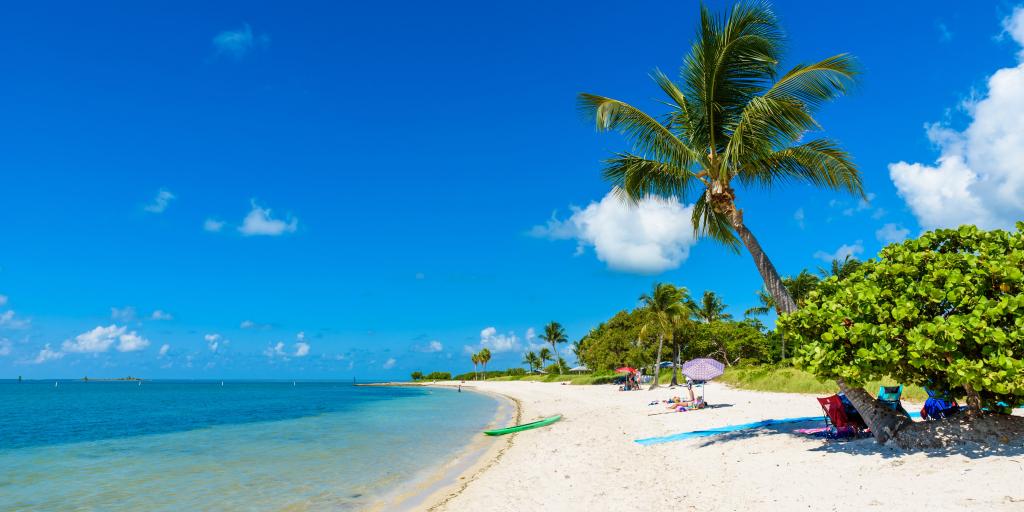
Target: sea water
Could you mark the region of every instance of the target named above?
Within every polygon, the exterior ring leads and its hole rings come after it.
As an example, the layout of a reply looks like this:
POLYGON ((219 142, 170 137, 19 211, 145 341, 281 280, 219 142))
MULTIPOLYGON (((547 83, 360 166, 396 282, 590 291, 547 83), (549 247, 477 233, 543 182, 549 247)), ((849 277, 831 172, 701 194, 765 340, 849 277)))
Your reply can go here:
POLYGON ((0 381, 0 510, 355 510, 407 483, 423 471, 447 461, 494 419, 499 403, 489 396, 447 389, 416 387, 366 387, 337 382, 193 382, 161 381, 129 382, 33 381, 0 381))

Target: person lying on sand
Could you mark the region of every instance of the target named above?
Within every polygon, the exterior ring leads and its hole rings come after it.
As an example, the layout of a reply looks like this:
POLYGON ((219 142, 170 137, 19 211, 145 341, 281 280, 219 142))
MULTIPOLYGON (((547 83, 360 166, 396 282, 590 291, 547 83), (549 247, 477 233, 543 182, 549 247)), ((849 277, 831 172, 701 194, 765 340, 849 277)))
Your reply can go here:
POLYGON ((681 397, 677 396, 672 397, 668 402, 667 409, 676 409, 679 407, 691 407, 696 404, 696 400, 693 391, 692 386, 687 386, 688 394, 688 400, 682 400, 681 397))

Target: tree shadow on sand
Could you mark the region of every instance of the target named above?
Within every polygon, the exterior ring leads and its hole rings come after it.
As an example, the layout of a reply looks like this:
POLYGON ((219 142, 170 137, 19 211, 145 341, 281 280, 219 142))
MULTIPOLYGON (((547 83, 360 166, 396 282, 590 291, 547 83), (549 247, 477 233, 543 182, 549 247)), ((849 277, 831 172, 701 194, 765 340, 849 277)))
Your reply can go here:
POLYGON ((807 450, 814 452, 841 453, 852 455, 882 456, 887 459, 893 459, 915 454, 922 453, 929 457, 946 457, 954 455, 961 455, 971 459, 979 459, 987 457, 1011 457, 1024 455, 1024 443, 1020 442, 981 444, 970 442, 943 447, 915 450, 905 450, 892 444, 880 445, 871 438, 845 439, 827 439, 797 432, 796 429, 820 427, 824 423, 820 421, 809 421, 805 422, 778 424, 710 436, 698 440, 697 449, 757 437, 781 435, 799 437, 812 443, 817 442, 821 445, 807 450))

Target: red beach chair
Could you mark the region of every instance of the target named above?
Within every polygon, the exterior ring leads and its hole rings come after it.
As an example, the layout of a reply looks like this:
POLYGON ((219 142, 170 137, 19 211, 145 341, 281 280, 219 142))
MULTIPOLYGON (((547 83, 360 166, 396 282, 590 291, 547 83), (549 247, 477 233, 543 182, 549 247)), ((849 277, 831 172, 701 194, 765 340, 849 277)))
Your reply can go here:
POLYGON ((857 429, 848 419, 843 402, 837 394, 831 396, 817 399, 825 414, 826 433, 831 437, 851 437, 857 435, 857 429))

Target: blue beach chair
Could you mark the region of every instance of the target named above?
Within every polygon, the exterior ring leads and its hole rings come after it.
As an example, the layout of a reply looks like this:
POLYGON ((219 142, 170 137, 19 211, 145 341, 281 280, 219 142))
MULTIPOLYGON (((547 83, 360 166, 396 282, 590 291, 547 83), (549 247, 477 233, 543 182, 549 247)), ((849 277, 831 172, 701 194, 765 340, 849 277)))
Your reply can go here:
POLYGON ((921 411, 922 418, 926 420, 934 420, 946 418, 959 412, 960 408, 956 401, 950 396, 948 392, 942 393, 930 389, 926 387, 925 390, 929 397, 926 401, 921 411))
POLYGON ((901 403, 901 399, 903 388, 902 384, 897 386, 881 386, 878 393, 877 400, 892 409, 892 410, 906 414, 906 411, 901 403))

